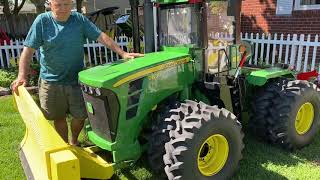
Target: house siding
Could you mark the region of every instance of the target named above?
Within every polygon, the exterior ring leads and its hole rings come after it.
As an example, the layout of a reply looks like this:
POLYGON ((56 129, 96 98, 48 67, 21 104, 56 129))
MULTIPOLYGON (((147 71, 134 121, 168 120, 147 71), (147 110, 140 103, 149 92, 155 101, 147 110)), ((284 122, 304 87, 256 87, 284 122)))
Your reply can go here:
MULTIPOLYGON (((270 33, 285 34, 284 39, 287 39, 287 34, 298 34, 298 39, 300 40, 299 34, 311 35, 311 41, 313 41, 316 34, 320 34, 320 10, 293 10, 291 15, 276 15, 276 8, 277 0, 242 0, 241 25, 241 31, 244 33, 263 33, 267 34, 270 33)), ((318 64, 320 57, 320 50, 318 47, 316 59, 318 64)), ((309 52, 309 59, 311 60, 312 57, 313 47, 310 47, 309 52)), ((303 48, 303 56, 304 58, 305 48, 303 48)), ((282 57, 284 57, 285 51, 282 52, 282 57)), ((305 36, 303 40, 307 40, 307 36, 305 36)), ((278 40, 280 37, 278 34, 278 40)))
POLYGON ((313 36, 316 34, 320 34, 320 10, 293 10, 291 15, 276 15, 276 0, 267 0, 263 1, 259 0, 243 0, 242 3, 242 26, 241 28, 242 32, 257 33, 268 33, 299 34, 310 34, 313 36))

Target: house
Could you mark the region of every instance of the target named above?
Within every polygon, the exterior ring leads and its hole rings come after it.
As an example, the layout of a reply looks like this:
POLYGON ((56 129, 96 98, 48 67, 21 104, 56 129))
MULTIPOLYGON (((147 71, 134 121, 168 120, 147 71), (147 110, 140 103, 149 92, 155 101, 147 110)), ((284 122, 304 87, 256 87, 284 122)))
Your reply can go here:
MULTIPOLYGON (((105 32, 112 37, 117 36, 120 34, 125 33, 125 32, 119 29, 117 23, 116 25, 116 21, 121 15, 130 14, 131 14, 130 1, 131 0, 84 0, 83 3, 83 8, 84 6, 86 16, 98 26, 101 30, 105 32)), ((143 0, 140 0, 140 4, 138 10, 140 27, 143 26, 143 0)), ((125 30, 128 32, 129 29, 125 30)))
MULTIPOLYGON (((88 13, 102 9, 108 7, 112 7, 114 6, 119 7, 118 14, 126 14, 131 12, 129 0, 85 0, 84 4, 85 2, 86 9, 88 13)), ((140 0, 140 5, 143 5, 144 0, 140 0)))
POLYGON ((4 30, 11 38, 24 38, 26 35, 32 23, 36 16, 36 7, 30 2, 26 2, 22 8, 19 12, 18 16, 15 16, 11 18, 15 18, 9 22, 3 13, 3 7, 0 6, 0 28, 4 30), (12 27, 14 28, 10 28, 10 24, 12 27))
MULTIPOLYGON (((260 57, 262 60, 265 55, 266 59, 270 59, 270 57, 276 57, 272 59, 280 59, 285 62, 291 61, 291 63, 305 61, 304 66, 312 61, 311 70, 314 70, 315 65, 320 69, 319 58, 320 60, 320 38, 315 38, 320 36, 320 0, 242 0, 241 25, 241 31, 244 33, 254 33, 252 38, 257 39, 262 38, 263 44, 255 43, 256 53, 256 58, 260 57), (271 34, 271 40, 275 39, 274 44, 263 40, 262 33, 271 34), (289 42, 286 46, 279 45, 284 43, 284 41, 289 42), (283 40, 280 40, 280 34, 283 34, 283 40), (278 40, 282 41, 282 43, 276 42, 278 40), (260 33, 257 37, 255 33, 260 33), (295 34, 298 36, 291 36, 295 34), (277 38, 275 35, 277 32, 277 38), (268 52, 264 52, 265 49, 268 52), (310 43, 305 41, 310 41, 310 43)), ((305 71, 307 66, 303 67, 305 71)), ((293 64, 298 66, 298 64, 293 64)))
POLYGON ((36 13, 36 9, 35 5, 28 1, 23 5, 23 6, 19 12, 19 14, 23 14, 32 13, 32 14, 36 13))
POLYGON ((273 33, 284 34, 311 34, 313 38, 316 34, 320 34, 320 0, 242 0, 242 24, 241 31, 251 33, 268 33, 275 34, 273 33))
MULTIPOLYGON (((25 3, 19 12, 19 14, 23 14, 36 13, 36 9, 35 5, 28 1, 26 2, 25 3)), ((3 6, 0 6, 0 14, 3 14, 3 6)))

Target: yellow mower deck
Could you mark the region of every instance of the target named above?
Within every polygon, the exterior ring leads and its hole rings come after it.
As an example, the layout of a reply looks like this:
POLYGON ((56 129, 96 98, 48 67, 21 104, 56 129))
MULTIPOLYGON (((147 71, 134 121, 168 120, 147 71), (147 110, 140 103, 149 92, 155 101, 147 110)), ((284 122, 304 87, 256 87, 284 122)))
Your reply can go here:
POLYGON ((44 180, 48 179, 51 180, 74 180, 82 178, 109 179, 114 173, 113 164, 107 162, 102 158, 94 153, 93 151, 96 147, 82 148, 71 146, 64 142, 54 129, 45 118, 43 114, 28 92, 24 87, 20 86, 19 89, 19 96, 14 94, 16 105, 26 125, 26 131, 25 136, 21 143, 20 157, 27 179, 44 180))

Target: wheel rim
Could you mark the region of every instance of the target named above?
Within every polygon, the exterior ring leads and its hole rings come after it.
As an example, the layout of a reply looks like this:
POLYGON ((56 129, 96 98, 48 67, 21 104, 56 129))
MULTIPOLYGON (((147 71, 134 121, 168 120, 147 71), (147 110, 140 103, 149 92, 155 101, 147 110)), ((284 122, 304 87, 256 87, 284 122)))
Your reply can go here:
POLYGON ((228 142, 226 138, 222 135, 218 134, 215 134, 206 139, 202 145, 198 153, 197 161, 198 163, 198 168, 203 175, 207 176, 211 176, 217 174, 224 166, 228 158, 229 148, 228 142))
POLYGON ((300 108, 297 114, 295 122, 295 128, 298 134, 302 135, 309 131, 313 122, 314 116, 314 108, 312 104, 308 102, 306 103, 304 103, 300 108))

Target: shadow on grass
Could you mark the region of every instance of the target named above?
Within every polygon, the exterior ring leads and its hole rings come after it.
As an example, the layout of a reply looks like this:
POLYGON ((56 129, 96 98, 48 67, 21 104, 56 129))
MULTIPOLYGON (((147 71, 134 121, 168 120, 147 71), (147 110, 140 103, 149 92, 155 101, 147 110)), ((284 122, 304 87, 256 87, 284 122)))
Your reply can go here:
POLYGON ((309 146, 302 148, 304 149, 297 150, 292 154, 294 155, 301 159, 304 159, 316 165, 316 166, 320 166, 320 155, 319 151, 320 143, 320 131, 314 138, 312 142, 309 146))
POLYGON ((255 136, 248 128, 248 119, 242 122, 245 135, 244 139, 245 147, 243 151, 243 158, 240 162, 239 168, 232 180, 239 180, 243 179, 247 180, 264 179, 280 180, 289 178, 269 169, 279 169, 279 166, 283 167, 283 168, 296 166, 300 163, 306 163, 305 160, 320 165, 320 156, 319 151, 317 147, 320 147, 320 133, 317 135, 309 146, 305 147, 300 150, 296 150, 292 152, 283 149, 279 146, 273 145, 255 137, 255 136))
POLYGON ((278 146, 272 145, 263 141, 257 140, 252 133, 248 133, 245 129, 246 135, 244 140, 246 146, 243 153, 244 157, 240 163, 240 168, 238 172, 233 179, 244 179, 248 180, 253 179, 289 179, 275 172, 268 170, 266 166, 281 166, 285 168, 294 166, 299 164, 299 163, 303 164, 307 161, 312 163, 319 167, 320 163, 320 156, 319 152, 320 142, 320 133, 317 134, 312 142, 309 146, 305 147, 300 150, 296 150, 292 152, 283 149, 278 146))
POLYGON ((153 173, 152 169, 150 169, 146 155, 144 154, 136 163, 129 167, 116 172, 115 175, 110 179, 115 180, 121 180, 125 179, 132 180, 159 180, 162 178, 159 178, 153 173))
POLYGON ((239 180, 244 179, 248 180, 263 179, 269 179, 276 180, 289 179, 279 174, 269 170, 265 167, 267 164, 282 165, 291 166, 299 163, 299 160, 290 157, 290 152, 283 150, 278 147, 274 146, 262 141, 258 141, 251 133, 246 132, 246 135, 244 139, 245 147, 243 151, 243 158, 240 162, 239 169, 238 171, 232 179, 235 180, 239 180))

